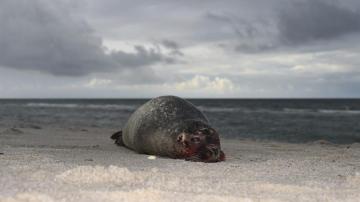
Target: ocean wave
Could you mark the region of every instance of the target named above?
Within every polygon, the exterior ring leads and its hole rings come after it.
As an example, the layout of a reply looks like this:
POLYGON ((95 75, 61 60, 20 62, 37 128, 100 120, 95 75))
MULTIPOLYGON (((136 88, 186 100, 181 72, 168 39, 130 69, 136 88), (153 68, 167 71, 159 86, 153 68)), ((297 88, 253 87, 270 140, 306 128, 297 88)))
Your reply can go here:
POLYGON ((315 113, 332 114, 360 114, 360 110, 356 110, 342 109, 344 110, 338 109, 307 109, 289 108, 284 108, 283 111, 287 113, 315 113))
POLYGON ((360 110, 338 109, 314 109, 294 108, 288 108, 272 109, 258 108, 254 109, 238 107, 216 107, 198 106, 198 107, 201 111, 208 112, 225 112, 232 113, 230 112, 236 113, 234 112, 251 113, 273 113, 277 114, 281 113, 292 114, 346 114, 350 115, 355 114, 360 114, 360 110))
MULTIPOLYGON (((285 108, 275 109, 255 108, 255 109, 240 107, 213 107, 201 105, 196 107, 204 112, 216 113, 219 112, 234 113, 238 112, 247 113, 280 113, 303 114, 347 114, 349 115, 360 114, 360 110, 340 109, 323 109, 285 108)), ((87 104, 65 103, 42 103, 28 103, 24 105, 27 107, 52 108, 67 108, 90 109, 115 110, 125 110, 132 111, 136 109, 138 105, 114 104, 87 104)))
POLYGON ((246 111, 246 109, 237 107, 233 108, 235 107, 208 107, 202 106, 198 106, 196 107, 202 111, 207 112, 233 112, 242 111, 246 111))
POLYGON ((315 112, 309 109, 296 109, 290 108, 276 109, 256 108, 255 109, 239 107, 214 107, 198 106, 198 107, 201 111, 208 112, 234 112, 253 113, 302 113, 315 112))
POLYGON ((54 103, 27 103, 26 106, 29 107, 49 108, 76 108, 95 109, 115 110, 132 110, 136 109, 137 106, 133 105, 115 104, 80 104, 68 103, 64 104, 54 103))
POLYGON ((334 114, 334 113, 341 114, 360 114, 360 110, 341 110, 325 109, 318 109, 320 110, 316 110, 321 113, 334 114))
POLYGON ((292 108, 284 108, 283 107, 282 112, 289 113, 313 113, 317 111, 315 111, 310 109, 306 109, 292 108))

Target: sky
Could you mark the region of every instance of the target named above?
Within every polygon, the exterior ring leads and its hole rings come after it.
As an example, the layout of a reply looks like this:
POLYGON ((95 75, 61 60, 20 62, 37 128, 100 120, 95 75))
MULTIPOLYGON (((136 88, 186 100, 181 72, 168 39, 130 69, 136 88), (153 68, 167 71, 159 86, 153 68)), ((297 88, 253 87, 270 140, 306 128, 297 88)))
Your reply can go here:
POLYGON ((354 0, 225 0, 182 0, 76 0, 0 0, 0 98, 145 98, 167 95, 198 98, 335 98, 360 97, 360 1, 354 0))

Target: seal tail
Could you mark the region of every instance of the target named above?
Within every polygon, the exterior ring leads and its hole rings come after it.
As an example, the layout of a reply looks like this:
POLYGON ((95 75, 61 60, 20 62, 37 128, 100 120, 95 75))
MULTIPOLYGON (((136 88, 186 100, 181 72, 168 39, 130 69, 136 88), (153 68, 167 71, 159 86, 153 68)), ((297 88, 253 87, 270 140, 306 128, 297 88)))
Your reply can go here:
POLYGON ((115 133, 111 136, 111 139, 115 140, 115 144, 117 144, 119 146, 125 146, 122 138, 122 131, 119 131, 115 133))

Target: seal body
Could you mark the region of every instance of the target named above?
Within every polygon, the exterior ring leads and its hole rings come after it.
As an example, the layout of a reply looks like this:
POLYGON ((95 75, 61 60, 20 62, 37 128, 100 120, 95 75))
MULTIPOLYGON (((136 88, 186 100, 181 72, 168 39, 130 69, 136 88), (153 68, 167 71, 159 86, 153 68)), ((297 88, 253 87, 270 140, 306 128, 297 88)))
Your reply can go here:
POLYGON ((189 160, 211 162, 221 161, 225 159, 225 155, 221 150, 219 136, 215 130, 211 128, 208 120, 205 115, 192 104, 185 100, 175 96, 160 96, 149 101, 137 109, 129 118, 122 131, 115 133, 112 137, 118 145, 122 145, 139 153, 164 156, 175 158, 183 158, 189 160))

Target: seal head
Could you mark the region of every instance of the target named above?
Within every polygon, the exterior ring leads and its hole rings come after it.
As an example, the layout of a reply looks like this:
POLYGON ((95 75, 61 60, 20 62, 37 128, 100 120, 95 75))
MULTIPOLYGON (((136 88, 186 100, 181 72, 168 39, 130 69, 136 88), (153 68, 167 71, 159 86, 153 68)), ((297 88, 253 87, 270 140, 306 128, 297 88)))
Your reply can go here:
POLYGON ((199 121, 195 121, 192 123, 185 123, 188 127, 176 137, 176 143, 174 144, 175 148, 174 150, 178 152, 179 158, 183 158, 190 161, 213 162, 225 161, 225 155, 221 148, 219 135, 216 130, 206 124, 199 121))

